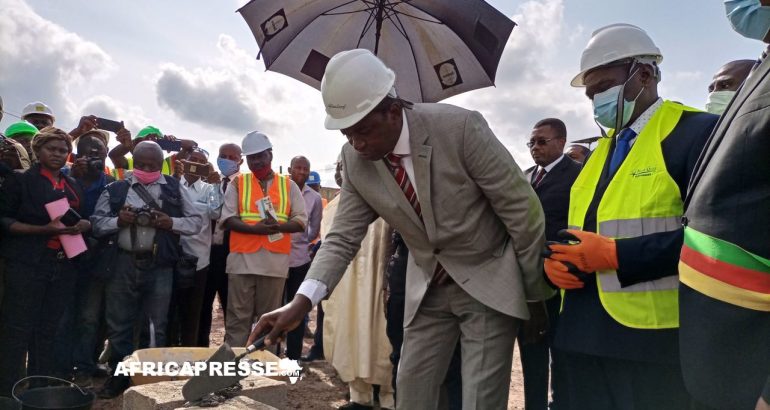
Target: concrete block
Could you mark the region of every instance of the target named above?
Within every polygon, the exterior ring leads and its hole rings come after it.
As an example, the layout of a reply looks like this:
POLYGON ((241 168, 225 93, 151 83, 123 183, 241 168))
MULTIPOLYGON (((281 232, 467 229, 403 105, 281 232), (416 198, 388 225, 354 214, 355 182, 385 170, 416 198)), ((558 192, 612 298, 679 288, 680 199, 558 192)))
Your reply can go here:
MULTIPOLYGON (((186 402, 182 395, 182 389, 186 380, 168 381, 131 387, 123 394, 123 410, 148 410, 152 409, 163 410, 170 410, 182 408, 186 402)), ((285 382, 278 381, 259 376, 250 376, 240 382, 243 388, 238 397, 244 397, 256 402, 268 405, 265 409, 275 408, 280 409, 287 409, 287 386, 285 382)), ((219 409, 225 408, 219 405, 219 409)))

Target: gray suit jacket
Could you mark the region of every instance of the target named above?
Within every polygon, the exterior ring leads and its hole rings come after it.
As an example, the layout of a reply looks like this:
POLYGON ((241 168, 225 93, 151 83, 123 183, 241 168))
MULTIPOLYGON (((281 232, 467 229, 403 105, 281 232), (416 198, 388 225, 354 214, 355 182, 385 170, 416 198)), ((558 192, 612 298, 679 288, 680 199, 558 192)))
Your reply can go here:
POLYGON ((537 196, 507 150, 495 136, 479 113, 444 104, 416 104, 413 109, 404 111, 408 122, 415 181, 424 221, 420 221, 384 161, 363 160, 348 143, 342 149, 344 179, 339 207, 333 224, 306 277, 321 281, 332 291, 357 251, 370 223, 380 216, 401 234, 411 253, 406 286, 405 327, 412 320, 431 280, 438 260, 453 280, 474 298, 491 308, 508 315, 527 320, 529 316, 526 300, 545 300, 554 293, 544 280, 540 255, 544 242, 544 215, 537 196))

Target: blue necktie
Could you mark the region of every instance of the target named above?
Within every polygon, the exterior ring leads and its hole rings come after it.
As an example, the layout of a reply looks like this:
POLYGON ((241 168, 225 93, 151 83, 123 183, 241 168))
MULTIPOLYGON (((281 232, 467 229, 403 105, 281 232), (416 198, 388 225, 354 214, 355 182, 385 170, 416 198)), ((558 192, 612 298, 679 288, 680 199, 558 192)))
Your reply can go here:
POLYGON ((610 175, 614 174, 628 154, 630 150, 630 141, 637 135, 631 128, 627 128, 622 130, 617 139, 616 146, 611 159, 609 171, 610 175))

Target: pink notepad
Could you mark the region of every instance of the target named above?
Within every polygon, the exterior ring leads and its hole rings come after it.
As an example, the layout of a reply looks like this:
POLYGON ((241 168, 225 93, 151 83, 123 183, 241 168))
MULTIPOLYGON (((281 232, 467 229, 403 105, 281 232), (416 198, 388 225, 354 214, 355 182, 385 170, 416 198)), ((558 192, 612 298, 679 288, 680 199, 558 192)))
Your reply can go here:
MULTIPOLYGON (((59 239, 65 253, 68 258, 72 258, 86 251, 87 247, 81 233, 72 235, 59 235, 59 239)), ((70 207, 67 198, 62 198, 44 205, 51 219, 54 219, 65 214, 70 207)), ((60 222, 58 222, 59 227, 64 227, 65 225, 60 222)))

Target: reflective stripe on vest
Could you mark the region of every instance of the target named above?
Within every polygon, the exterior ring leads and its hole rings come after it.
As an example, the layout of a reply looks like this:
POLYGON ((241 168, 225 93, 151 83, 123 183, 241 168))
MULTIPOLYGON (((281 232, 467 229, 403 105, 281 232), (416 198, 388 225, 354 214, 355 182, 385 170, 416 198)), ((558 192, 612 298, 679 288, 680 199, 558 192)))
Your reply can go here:
MULTIPOLYGON (((600 201, 597 210, 597 230, 600 235, 615 238, 628 238, 680 229, 683 204, 679 187, 667 171, 661 145, 678 123, 683 111, 699 111, 666 100, 639 134, 627 157, 617 170, 600 201)), ((598 291, 601 303, 609 315, 618 322, 628 327, 646 329, 678 328, 678 276, 670 276, 625 287, 621 287, 615 270, 596 272, 598 291)), ((611 139, 601 139, 597 148, 591 155, 571 189, 568 225, 573 229, 581 229, 609 155, 610 155, 611 139)))
MULTIPOLYGON (((253 174, 247 173, 238 176, 235 182, 237 184, 239 197, 238 201, 239 215, 240 219, 249 225, 253 225, 262 220, 257 203, 263 198, 263 193, 259 182, 253 174)), ((230 234, 230 251, 240 253, 254 253, 263 248, 272 252, 289 255, 291 248, 291 235, 284 233, 282 238, 274 242, 270 242, 269 237, 265 235, 259 235, 237 232, 233 230, 230 234)), ((275 174, 268 190, 268 194, 276 214, 277 221, 281 223, 287 222, 291 213, 290 192, 290 181, 288 177, 275 174)))
MULTIPOLYGON (((249 173, 250 178, 243 178, 239 177, 238 181, 239 193, 239 215, 242 220, 248 222, 258 222, 262 219, 257 206, 255 198, 262 198, 262 192, 260 184, 253 175, 249 173), (253 195, 255 185, 258 190, 257 197, 253 195)), ((278 221, 282 223, 287 222, 289 218, 288 212, 289 194, 288 178, 276 174, 270 188, 270 191, 277 189, 277 199, 272 192, 269 192, 278 221)))

